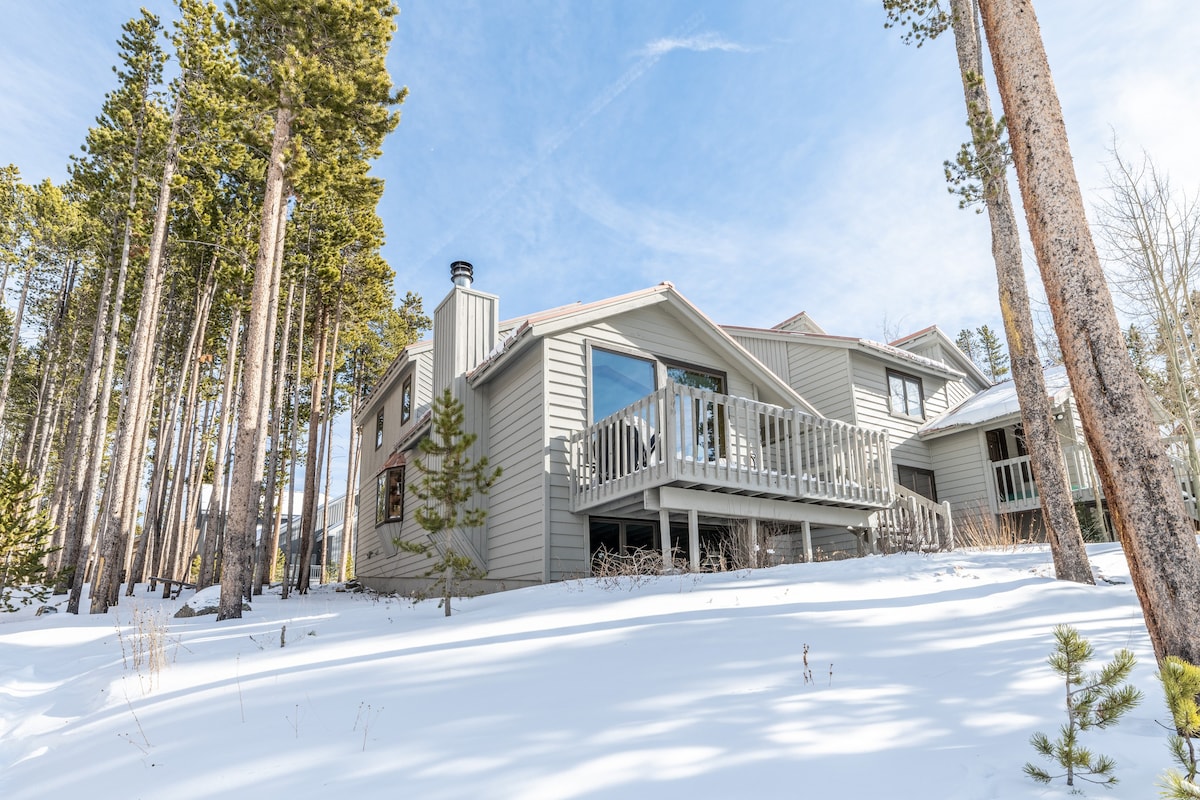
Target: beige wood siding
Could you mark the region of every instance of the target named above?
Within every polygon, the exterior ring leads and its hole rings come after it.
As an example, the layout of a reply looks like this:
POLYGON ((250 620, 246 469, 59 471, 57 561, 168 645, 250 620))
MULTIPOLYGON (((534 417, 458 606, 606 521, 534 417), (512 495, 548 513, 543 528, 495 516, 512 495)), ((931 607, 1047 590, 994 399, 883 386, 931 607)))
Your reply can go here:
POLYGON ((491 464, 502 468, 503 474, 491 490, 487 522, 488 538, 488 578, 542 580, 544 532, 544 480, 541 347, 536 345, 513 362, 490 384, 489 423, 491 437, 488 457, 491 464))
MULTIPOLYGON (((588 552, 587 517, 569 512, 569 456, 567 443, 570 434, 588 425, 587 355, 589 344, 726 373, 728 394, 757 398, 761 392, 737 363, 730 363, 694 335, 690 326, 683 325, 660 305, 635 310, 549 338, 545 342, 544 354, 546 374, 545 390, 547 451, 546 462, 546 497, 550 550, 547 561, 550 580, 562 579, 588 574, 588 552)), ((765 402, 779 402, 776 397, 761 397, 765 402)))
POLYGON ((796 389, 790 378, 789 352, 787 343, 781 340, 731 332, 731 336, 757 358, 773 372, 796 389))
POLYGON ((990 470, 982 432, 976 428, 956 434, 951 434, 927 442, 936 467, 935 475, 939 500, 950 502, 955 511, 974 511, 981 506, 988 507, 989 495, 987 482, 990 470))
POLYGON ((797 342, 789 345, 789 363, 790 385, 825 417, 855 424, 855 411, 851 389, 851 378, 849 352, 841 348, 797 342))
POLYGON ((924 421, 941 412, 936 409, 945 405, 943 382, 916 373, 906 372, 883 361, 860 353, 852 353, 850 358, 853 372, 856 424, 869 428, 889 431, 894 464, 903 464, 924 469, 933 469, 927 445, 916 438, 916 431, 924 421), (917 419, 890 412, 887 383, 888 368, 921 378, 926 415, 925 419, 917 419))

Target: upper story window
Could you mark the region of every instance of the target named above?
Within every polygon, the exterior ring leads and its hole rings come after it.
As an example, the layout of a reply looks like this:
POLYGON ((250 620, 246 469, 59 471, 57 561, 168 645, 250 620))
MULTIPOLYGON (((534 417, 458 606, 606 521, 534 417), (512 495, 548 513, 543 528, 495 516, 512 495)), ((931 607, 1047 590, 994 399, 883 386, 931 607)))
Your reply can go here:
POLYGON ((887 377, 889 397, 889 408, 891 413, 919 419, 924 419, 924 405, 922 384, 920 378, 887 369, 887 377))
POLYGON ((691 367, 667 365, 667 377, 678 384, 690 387, 724 394, 726 390, 726 380, 723 374, 710 372, 691 367))
POLYGON ((410 420, 412 415, 413 403, 412 376, 410 374, 403 382, 401 398, 401 425, 407 424, 410 420))
POLYGON ((377 450, 382 446, 384 438, 384 411, 381 407, 377 416, 376 424, 375 447, 377 450))
POLYGON ((655 361, 593 347, 591 351, 591 422, 600 420, 653 393, 656 389, 655 361))

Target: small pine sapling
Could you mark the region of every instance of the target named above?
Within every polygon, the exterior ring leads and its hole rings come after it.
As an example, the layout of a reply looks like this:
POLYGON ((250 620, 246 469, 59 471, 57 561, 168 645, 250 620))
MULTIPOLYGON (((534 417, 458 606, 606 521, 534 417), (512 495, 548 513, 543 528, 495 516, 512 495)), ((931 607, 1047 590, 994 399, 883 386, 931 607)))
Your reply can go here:
POLYGON ((1172 769, 1165 774, 1160 783, 1162 789, 1161 796, 1175 800, 1192 800, 1200 797, 1200 786, 1197 782, 1198 766, 1197 739, 1200 739, 1200 667, 1175 656, 1169 656, 1164 660, 1158 675, 1162 685, 1175 732, 1168 743, 1173 758, 1182 768, 1182 772, 1172 769))
POLYGON ((1072 626, 1060 625, 1053 629, 1057 647, 1048 659, 1049 666, 1064 678, 1067 723, 1060 727, 1059 739, 1052 741, 1042 732, 1035 733, 1030 742, 1038 753, 1062 767, 1065 772, 1053 775, 1030 762, 1025 765, 1024 772, 1035 781, 1047 783, 1057 778, 1066 777, 1067 785, 1073 787, 1075 778, 1107 786, 1118 783, 1112 773, 1115 763, 1110 757, 1094 754, 1079 744, 1078 732, 1094 728, 1105 728, 1113 724, 1142 699, 1142 693, 1130 684, 1122 684, 1136 663, 1132 652, 1123 648, 1098 673, 1084 674, 1083 667, 1094 656, 1094 648, 1072 626))
POLYGON ((34 602, 45 602, 50 595, 52 582, 48 578, 44 560, 58 549, 48 545, 53 531, 47 510, 38 508, 39 504, 35 478, 14 462, 0 468, 0 612, 15 612, 18 604, 28 605, 34 602))
MULTIPOLYGON (((447 388, 433 403, 431 435, 420 442, 419 449, 424 458, 415 462, 421 477, 411 490, 423 505, 415 510, 414 518, 435 543, 440 541, 435 561, 425 575, 435 578, 433 586, 441 590, 445 616, 451 616, 451 598, 460 582, 484 577, 471 558, 454 548, 453 530, 480 526, 485 521, 487 509, 467 507, 477 495, 486 495, 501 473, 501 468, 491 469, 486 455, 475 460, 468 454, 477 437, 462 430, 465 417, 463 406, 447 388)), ((401 549, 434 557, 435 549, 428 544, 399 541, 395 542, 401 549)))

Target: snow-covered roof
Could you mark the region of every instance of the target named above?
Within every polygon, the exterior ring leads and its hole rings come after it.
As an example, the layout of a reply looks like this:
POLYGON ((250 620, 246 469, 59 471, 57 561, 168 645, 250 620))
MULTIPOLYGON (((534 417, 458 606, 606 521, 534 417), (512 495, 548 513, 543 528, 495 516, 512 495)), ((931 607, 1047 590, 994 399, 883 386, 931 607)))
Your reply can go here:
MULTIPOLYGON (((921 426, 917 433, 923 438, 949 433, 955 430, 968 428, 1020 413, 1020 407, 1014 382, 1010 380, 998 384, 966 400, 953 409, 921 426)), ((1065 368, 1058 366, 1045 369, 1044 377, 1047 394, 1054 406, 1060 405, 1070 397, 1071 391, 1065 368)))

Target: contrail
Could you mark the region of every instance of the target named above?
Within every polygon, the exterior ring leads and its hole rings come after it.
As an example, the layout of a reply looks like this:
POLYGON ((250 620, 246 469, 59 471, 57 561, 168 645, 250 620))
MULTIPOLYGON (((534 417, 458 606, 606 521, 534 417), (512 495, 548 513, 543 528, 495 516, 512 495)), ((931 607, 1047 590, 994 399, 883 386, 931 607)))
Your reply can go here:
MULTIPOLYGON (((474 225, 494 208, 500 201, 539 167, 592 119, 610 104, 657 63, 667 53, 676 47, 649 47, 637 62, 599 94, 588 106, 576 121, 566 124, 553 136, 537 157, 512 173, 508 178, 496 186, 481 205, 469 216, 465 217, 415 264, 424 265, 453 242, 465 230, 474 225)), ((684 41, 704 20, 704 15, 698 12, 688 19, 669 38, 657 41, 676 42, 684 41)))

